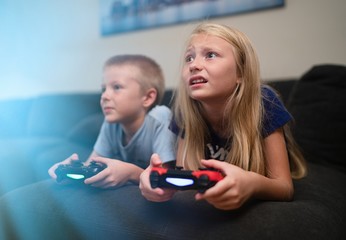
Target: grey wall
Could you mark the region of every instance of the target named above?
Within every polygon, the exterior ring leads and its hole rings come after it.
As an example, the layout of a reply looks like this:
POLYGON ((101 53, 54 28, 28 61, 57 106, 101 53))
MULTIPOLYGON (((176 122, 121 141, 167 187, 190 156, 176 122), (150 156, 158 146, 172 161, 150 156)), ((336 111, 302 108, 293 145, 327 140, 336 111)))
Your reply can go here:
MULTIPOLYGON (((124 53, 139 53, 149 55, 160 63, 165 73, 167 81, 167 87, 175 87, 179 77, 180 61, 185 39, 197 23, 191 23, 104 37, 99 35, 99 0, 61 0, 57 1, 37 0, 0 0, 0 98, 9 98, 24 97, 53 92, 73 92, 98 91, 101 83, 101 68, 105 60, 112 55, 124 53)), ((246 33, 252 40, 258 51, 261 63, 262 77, 268 79, 298 77, 315 64, 328 63, 346 64, 346 16, 344 12, 346 8, 346 0, 286 0, 286 6, 282 8, 214 19, 212 21, 236 27, 246 33)))

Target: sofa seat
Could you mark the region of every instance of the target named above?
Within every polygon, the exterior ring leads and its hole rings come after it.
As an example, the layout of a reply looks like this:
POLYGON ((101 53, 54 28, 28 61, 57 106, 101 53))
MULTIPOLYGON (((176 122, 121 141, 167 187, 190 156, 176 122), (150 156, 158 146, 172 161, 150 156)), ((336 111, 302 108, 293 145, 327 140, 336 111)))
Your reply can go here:
POLYGON ((222 211, 216 209, 204 201, 195 202, 194 197, 195 191, 186 191, 178 192, 171 201, 160 203, 149 202, 143 198, 137 186, 132 184, 113 190, 102 190, 80 185, 61 185, 49 180, 26 186, 7 194, 0 201, 1 222, 7 239, 136 239, 254 239, 322 239, 343 239, 346 233, 346 194, 345 189, 346 175, 338 171, 314 164, 309 164, 309 176, 302 180, 294 181, 295 189, 295 198, 293 202, 253 201, 236 211, 222 211))

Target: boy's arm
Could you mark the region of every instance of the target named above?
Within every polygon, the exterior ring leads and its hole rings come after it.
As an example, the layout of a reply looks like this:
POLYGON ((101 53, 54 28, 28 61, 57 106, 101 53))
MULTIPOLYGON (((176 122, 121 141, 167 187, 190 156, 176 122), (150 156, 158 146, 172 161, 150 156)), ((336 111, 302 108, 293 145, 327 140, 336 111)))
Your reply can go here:
POLYGON ((89 161, 93 161, 107 165, 105 169, 96 175, 89 178, 85 180, 85 184, 90 184, 91 186, 103 188, 112 188, 122 186, 128 182, 132 182, 138 184, 140 176, 144 169, 139 167, 134 164, 125 162, 120 160, 107 158, 98 156, 99 157, 92 157, 96 155, 91 154, 89 161))

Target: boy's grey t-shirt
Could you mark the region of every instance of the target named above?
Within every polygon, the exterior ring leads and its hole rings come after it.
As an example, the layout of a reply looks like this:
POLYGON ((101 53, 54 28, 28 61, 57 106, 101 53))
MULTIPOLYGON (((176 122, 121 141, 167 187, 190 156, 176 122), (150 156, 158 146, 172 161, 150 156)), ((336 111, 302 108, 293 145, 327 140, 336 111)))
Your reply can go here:
POLYGON ((140 167, 145 168, 149 165, 151 155, 155 153, 159 154, 161 160, 164 162, 175 160, 175 146, 176 136, 169 128, 172 115, 170 109, 165 106, 155 106, 146 116, 144 122, 140 128, 126 146, 123 145, 122 140, 124 137, 124 133, 120 124, 116 123, 109 123, 105 121, 102 126, 98 137, 94 147, 94 151, 101 156, 109 158, 116 159, 135 164, 140 167))

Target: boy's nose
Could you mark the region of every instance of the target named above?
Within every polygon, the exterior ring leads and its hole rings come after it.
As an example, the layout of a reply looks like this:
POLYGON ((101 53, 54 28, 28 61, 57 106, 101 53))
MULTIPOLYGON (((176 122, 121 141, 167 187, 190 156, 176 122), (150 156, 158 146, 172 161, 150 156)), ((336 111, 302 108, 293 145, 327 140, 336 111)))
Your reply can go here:
POLYGON ((102 100, 109 99, 109 94, 110 94, 108 89, 107 88, 102 92, 101 97, 102 100))

